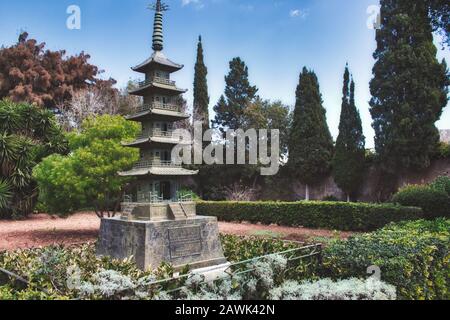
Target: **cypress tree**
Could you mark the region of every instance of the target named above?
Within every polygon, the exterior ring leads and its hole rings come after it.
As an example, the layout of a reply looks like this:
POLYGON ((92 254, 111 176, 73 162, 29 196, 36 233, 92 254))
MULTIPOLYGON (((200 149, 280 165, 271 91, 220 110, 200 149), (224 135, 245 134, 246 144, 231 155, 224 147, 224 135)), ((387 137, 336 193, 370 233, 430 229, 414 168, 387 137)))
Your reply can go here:
POLYGON ((363 133, 360 115, 355 103, 355 84, 353 80, 350 81, 350 75, 348 66, 346 66, 344 77, 343 95, 339 129, 339 135, 336 142, 336 148, 333 160, 333 176, 336 183, 347 195, 348 202, 351 196, 356 194, 361 184, 364 170, 365 150, 365 138, 363 133))
POLYGON ((372 98, 370 102, 373 125, 375 132, 375 144, 383 169, 387 172, 395 175, 400 168, 427 168, 430 164, 430 157, 436 150, 439 140, 439 133, 434 123, 439 120, 443 110, 447 103, 448 86, 449 82, 445 61, 440 64, 436 57, 437 50, 433 43, 432 28, 426 1, 394 0, 381 0, 381 29, 377 31, 377 48, 374 56, 376 63, 373 70, 374 77, 370 84, 372 98))
POLYGON ((203 131, 207 131, 210 127, 209 120, 209 104, 210 100, 208 94, 207 76, 208 72, 207 68, 204 63, 202 40, 200 35, 197 50, 197 58, 195 66, 194 86, 194 99, 193 103, 194 111, 194 121, 201 121, 203 124, 203 131))
POLYGON ((333 154, 333 141, 326 120, 326 111, 322 105, 322 98, 317 77, 315 73, 306 69, 306 66, 300 75, 300 78, 296 93, 296 102, 290 136, 289 147, 289 157, 288 166, 293 175, 306 185, 306 200, 309 200, 309 186, 318 183, 329 172, 333 154))
POLYGON ((244 62, 238 57, 230 60, 230 69, 229 73, 225 78, 226 86, 225 91, 225 95, 214 108, 216 115, 212 125, 219 128, 223 131, 227 129, 238 129, 244 127, 245 117, 244 111, 248 104, 255 99, 258 89, 250 84, 248 77, 248 68, 244 62))

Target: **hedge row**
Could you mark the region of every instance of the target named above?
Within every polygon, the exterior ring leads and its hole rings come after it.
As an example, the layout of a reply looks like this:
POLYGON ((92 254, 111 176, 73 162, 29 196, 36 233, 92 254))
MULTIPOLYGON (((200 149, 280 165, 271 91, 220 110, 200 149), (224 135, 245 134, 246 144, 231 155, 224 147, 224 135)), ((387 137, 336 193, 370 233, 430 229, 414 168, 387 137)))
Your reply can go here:
POLYGON ((434 221, 427 221, 423 220, 404 222, 390 225, 373 233, 358 235, 343 241, 339 240, 327 245, 323 253, 323 264, 321 276, 336 279, 348 277, 368 278, 368 266, 377 266, 380 271, 381 280, 395 286, 397 290, 398 298, 403 299, 421 300, 450 299, 450 271, 449 267, 450 251, 450 221, 442 218, 434 221))
POLYGON ((423 218, 423 213, 420 208, 412 207, 403 207, 398 205, 388 204, 379 205, 375 204, 359 203, 333 202, 204 202, 202 201, 197 203, 197 211, 198 215, 215 216, 221 221, 236 222, 246 221, 254 223, 271 224, 276 224, 284 226, 301 226, 311 228, 320 228, 347 231, 372 231, 380 228, 392 222, 408 220, 417 220, 423 218))

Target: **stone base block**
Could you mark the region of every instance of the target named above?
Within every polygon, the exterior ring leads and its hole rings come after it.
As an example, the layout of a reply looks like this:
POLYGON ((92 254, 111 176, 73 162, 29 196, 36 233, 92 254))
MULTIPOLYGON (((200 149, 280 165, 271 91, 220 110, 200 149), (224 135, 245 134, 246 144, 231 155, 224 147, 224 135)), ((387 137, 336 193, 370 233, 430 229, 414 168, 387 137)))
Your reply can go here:
POLYGON ((148 221, 129 221, 118 218, 102 218, 97 249, 97 255, 109 256, 118 259, 124 259, 132 256, 139 268, 146 270, 159 267, 164 262, 172 264, 176 269, 180 269, 184 266, 189 265, 193 268, 202 268, 226 263, 219 237, 218 223, 216 217, 204 217, 199 216, 182 220, 148 221))

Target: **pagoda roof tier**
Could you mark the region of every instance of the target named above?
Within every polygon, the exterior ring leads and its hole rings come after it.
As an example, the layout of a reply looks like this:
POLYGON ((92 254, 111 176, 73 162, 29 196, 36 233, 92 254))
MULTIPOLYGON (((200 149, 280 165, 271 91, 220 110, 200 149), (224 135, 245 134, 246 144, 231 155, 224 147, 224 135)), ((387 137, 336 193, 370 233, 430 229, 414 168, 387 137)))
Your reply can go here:
POLYGON ((199 171, 190 170, 180 167, 152 167, 148 168, 138 168, 125 172, 120 172, 119 175, 125 177, 149 176, 188 176, 197 175, 199 171))
POLYGON ((156 103, 151 104, 146 104, 139 107, 136 113, 132 115, 129 115, 125 117, 127 120, 138 121, 142 121, 148 119, 154 120, 171 118, 174 119, 174 123, 176 121, 187 119, 191 117, 187 114, 181 111, 181 109, 179 106, 171 105, 167 105, 156 103))
POLYGON ((161 136, 160 137, 150 136, 149 138, 148 133, 146 137, 142 136, 132 142, 122 144, 123 146, 132 147, 142 147, 145 145, 155 145, 156 148, 159 145, 169 144, 172 145, 191 145, 193 141, 182 141, 178 139, 166 136, 165 137, 161 136))
POLYGON ((151 95, 157 93, 164 94, 170 96, 176 96, 187 92, 187 89, 183 89, 176 87, 175 82, 167 79, 158 78, 154 77, 155 78, 148 79, 139 83, 137 88, 129 91, 129 94, 133 95, 142 96, 146 96, 151 95))
POLYGON ((146 73, 156 69, 169 72, 170 73, 175 72, 181 70, 184 66, 180 64, 173 62, 164 56, 164 54, 160 51, 155 51, 150 58, 149 58, 142 63, 132 68, 133 71, 142 73, 146 73))

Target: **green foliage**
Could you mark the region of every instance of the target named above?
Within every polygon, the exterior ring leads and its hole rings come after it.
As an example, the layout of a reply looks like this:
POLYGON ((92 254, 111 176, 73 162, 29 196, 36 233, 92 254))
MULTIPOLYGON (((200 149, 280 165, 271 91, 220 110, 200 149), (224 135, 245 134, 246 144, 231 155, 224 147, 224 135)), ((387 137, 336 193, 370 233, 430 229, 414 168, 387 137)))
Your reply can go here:
POLYGON ((336 148, 333 160, 333 176, 336 183, 348 196, 356 196, 361 185, 365 168, 365 138, 363 134, 361 119, 355 104, 355 85, 352 79, 350 84, 350 75, 348 65, 345 70, 342 105, 339 128, 339 135, 336 142, 336 148))
POLYGON ((431 188, 445 192, 450 196, 450 177, 446 176, 439 176, 434 182, 430 184, 431 188))
POLYGON ((370 84, 372 98, 370 102, 375 138, 376 149, 384 169, 393 174, 398 174, 398 168, 425 168, 429 166, 431 157, 435 153, 439 143, 439 133, 435 125, 440 118, 448 99, 448 87, 449 83, 448 72, 445 62, 439 63, 436 57, 437 50, 433 43, 431 20, 429 16, 429 9, 426 1, 417 1, 412 5, 410 0, 381 0, 381 29, 377 31, 377 49, 374 55, 376 61, 373 71, 374 77, 370 84))
POLYGON ((139 131, 138 124, 126 120, 122 117, 105 115, 94 118, 90 118, 83 122, 81 132, 73 132, 68 135, 71 152, 68 156, 53 155, 47 158, 34 169, 34 176, 38 182, 41 191, 40 199, 50 211, 50 213, 62 215, 73 213, 80 208, 93 207, 99 217, 103 217, 106 212, 109 216, 111 211, 116 212, 121 201, 124 185, 130 180, 119 176, 118 172, 128 170, 138 159, 138 150, 121 146, 121 142, 133 139, 139 131))
POLYGON ((194 100, 193 104, 194 108, 194 121, 202 121, 204 131, 210 128, 209 119, 209 109, 208 111, 210 101, 208 93, 207 76, 208 72, 207 68, 204 63, 203 48, 201 38, 200 36, 197 49, 197 59, 195 67, 194 84, 194 100))
POLYGON ((119 272, 133 278, 139 278, 148 275, 137 268, 131 259, 121 261, 112 259, 107 257, 100 257, 96 256, 95 246, 91 244, 67 248, 60 246, 54 246, 43 248, 12 251, 10 252, 0 252, 0 267, 16 274, 26 279, 29 283, 29 287, 25 289, 19 287, 14 283, 9 283, 10 288, 6 287, 0 287, 0 292, 6 292, 2 294, 13 295, 13 299, 34 299, 43 300, 47 299, 74 298, 78 298, 78 293, 71 289, 68 279, 72 271, 78 270, 80 281, 87 281, 92 279, 92 276, 104 270, 111 270, 119 272))
POLYGON ((247 106, 256 96, 258 89, 250 84, 248 77, 248 68, 244 62, 238 57, 232 59, 229 64, 230 68, 229 74, 225 78, 226 85, 225 92, 225 96, 222 95, 218 103, 214 108, 216 115, 212 125, 224 131, 227 129, 239 129, 244 127, 244 112, 247 106))
POLYGON ((192 196, 193 200, 197 201, 202 199, 193 191, 189 189, 185 188, 184 188, 177 191, 177 197, 180 198, 186 196, 192 196))
POLYGON ((11 199, 12 195, 11 191, 10 190, 11 188, 8 182, 4 180, 0 180, 0 210, 5 210, 9 207, 9 203, 11 199))
POLYGON ((374 233, 354 236, 345 241, 339 240, 325 248, 323 260, 324 265, 322 276, 329 276, 335 279, 341 279, 347 277, 366 277, 368 266, 376 266, 380 268, 382 280, 397 287, 397 292, 401 299, 450 299, 450 290, 449 264, 450 255, 450 220, 440 219, 433 221, 423 221, 405 222, 388 226, 374 233))
POLYGON ((392 202, 407 206, 414 206, 422 208, 424 213, 424 217, 428 218, 443 217, 450 217, 450 198, 448 194, 445 190, 439 190, 437 183, 435 187, 423 185, 410 185, 403 188, 396 194, 392 197, 392 202))
MULTIPOLYGON (((251 129, 256 129, 279 130, 280 136, 280 157, 286 154, 288 150, 289 130, 291 123, 291 116, 289 108, 280 101, 272 102, 268 100, 264 100, 259 97, 256 97, 253 102, 248 104, 244 111, 244 123, 242 129, 246 130, 251 129)), ((271 141, 269 135, 268 148, 270 150, 271 141)))
POLYGON ((32 176, 32 168, 45 157, 55 153, 67 153, 67 143, 59 126, 56 122, 54 115, 49 111, 40 109, 36 106, 23 103, 14 103, 7 100, 0 100, 0 175, 2 179, 2 200, 0 200, 0 216, 7 218, 17 218, 26 216, 32 212, 37 200, 38 192, 36 182, 32 176), (8 203, 6 207, 6 197, 8 203))
POLYGON ((389 204, 384 205, 361 203, 329 202, 303 202, 197 202, 197 213, 200 215, 215 216, 222 221, 235 221, 239 222, 246 221, 254 223, 275 224, 286 226, 301 226, 309 228, 317 228, 334 229, 342 231, 372 231, 384 226, 389 223, 405 220, 413 220, 422 218, 422 210, 419 208, 405 207, 389 204))
POLYGON ((245 237, 239 237, 231 235, 222 235, 220 237, 225 256, 229 262, 239 262, 274 253, 283 252, 292 249, 298 248, 300 244, 280 240, 276 240, 266 237, 257 236, 245 237))
MULTIPOLYGON (((157 269, 144 272, 137 268, 132 259, 120 260, 97 256, 94 243, 71 247, 56 246, 7 252, 0 252, 0 267, 10 271, 26 279, 29 283, 29 287, 25 289, 13 281, 9 281, 0 284, 0 299, 35 299, 39 300, 68 299, 83 297, 93 299, 119 299, 124 297, 140 299, 149 299, 155 293, 155 289, 149 288, 147 284, 157 280, 166 279, 173 277, 174 271, 171 265, 163 264, 157 269), (141 290, 141 294, 133 296, 134 292, 141 290)), ((227 261, 241 261, 298 247, 297 244, 255 237, 241 237, 222 234, 221 239, 227 261)), ((165 290, 177 288, 183 284, 183 280, 164 285, 165 290)), ((181 274, 187 273, 189 269, 185 269, 181 274)))
POLYGON ((322 200, 322 201, 329 202, 339 202, 340 200, 336 197, 332 195, 327 195, 329 196, 325 196, 322 200))
POLYGON ((446 0, 430 0, 426 2, 429 4, 429 5, 432 24, 435 31, 438 31, 443 38, 443 42, 448 46, 450 46, 450 3, 446 0))
POLYGON ((300 76, 299 84, 296 93, 296 101, 289 143, 289 160, 288 165, 291 170, 292 174, 305 184, 310 185, 317 183, 329 172, 333 155, 333 141, 326 120, 326 111, 322 104, 322 98, 317 77, 315 73, 304 68, 300 76))
POLYGON ((438 150, 434 158, 439 159, 450 159, 450 144, 443 142, 442 141, 439 145, 438 150))

